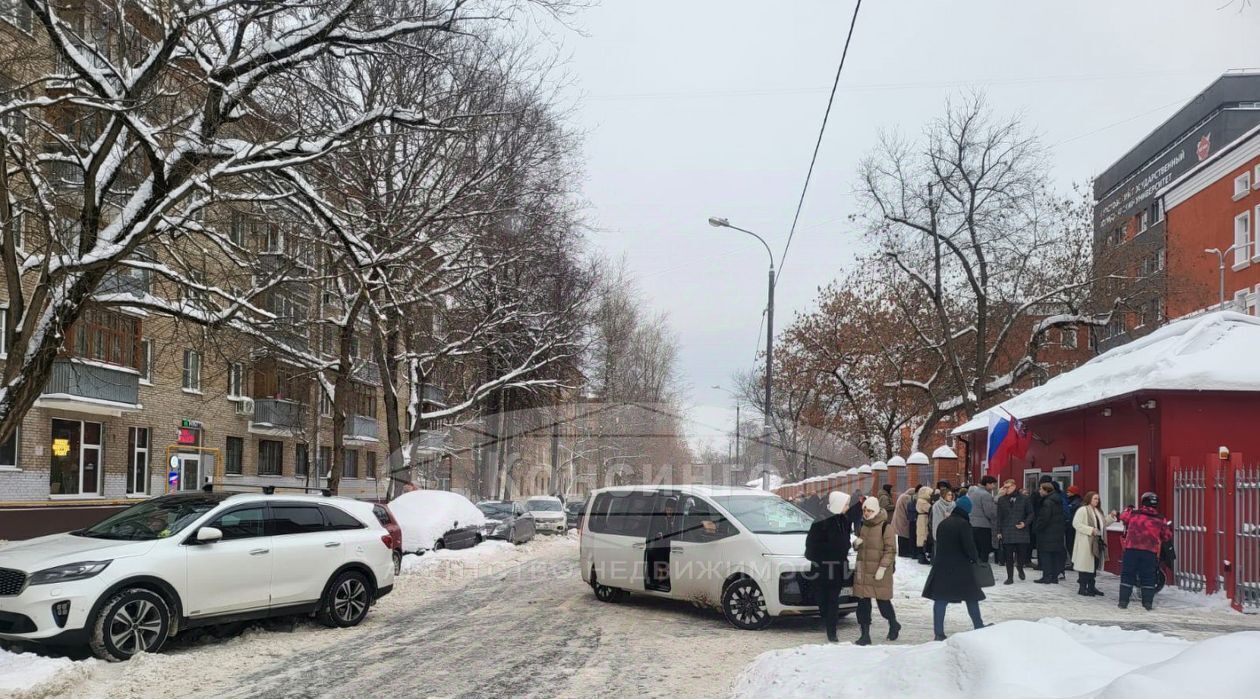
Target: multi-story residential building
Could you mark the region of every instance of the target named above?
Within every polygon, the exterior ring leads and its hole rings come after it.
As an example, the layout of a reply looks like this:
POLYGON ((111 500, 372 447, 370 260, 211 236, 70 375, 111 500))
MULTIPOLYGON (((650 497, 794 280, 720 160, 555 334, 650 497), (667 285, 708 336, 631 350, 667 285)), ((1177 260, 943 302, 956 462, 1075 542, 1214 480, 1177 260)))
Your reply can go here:
POLYGON ((1100 350, 1106 350, 1149 332, 1169 317, 1168 298, 1181 292, 1182 279, 1166 269, 1172 246, 1158 192, 1260 123, 1260 71, 1232 71, 1225 73, 1134 146, 1094 180, 1094 259, 1097 273, 1124 277, 1100 290, 1100 298, 1125 300, 1110 325, 1097 331, 1094 338, 1100 350))

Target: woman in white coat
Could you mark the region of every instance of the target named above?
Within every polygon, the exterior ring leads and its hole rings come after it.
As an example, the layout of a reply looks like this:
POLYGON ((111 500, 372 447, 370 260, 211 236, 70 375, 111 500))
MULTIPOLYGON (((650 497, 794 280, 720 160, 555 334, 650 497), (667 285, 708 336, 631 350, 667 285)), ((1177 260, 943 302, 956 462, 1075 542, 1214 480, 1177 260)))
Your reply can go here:
POLYGON ((1078 594, 1084 596, 1104 596, 1096 587, 1096 575, 1107 559, 1106 540, 1106 528, 1116 521, 1113 516, 1101 512, 1098 492, 1090 491, 1085 496, 1072 521, 1075 535, 1072 557, 1073 567, 1078 573, 1078 594))

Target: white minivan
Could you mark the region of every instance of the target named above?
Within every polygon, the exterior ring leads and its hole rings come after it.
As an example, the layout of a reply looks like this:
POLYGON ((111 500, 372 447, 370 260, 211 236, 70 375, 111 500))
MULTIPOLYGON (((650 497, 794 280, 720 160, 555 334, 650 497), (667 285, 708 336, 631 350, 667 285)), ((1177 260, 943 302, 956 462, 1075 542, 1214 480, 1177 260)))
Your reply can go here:
MULTIPOLYGON (((601 601, 616 602, 632 592, 687 601, 720 608, 730 623, 739 629, 762 629, 774 616, 818 613, 810 585, 811 562, 804 558, 805 538, 815 518, 773 493, 749 488, 690 485, 671 486, 629 486, 600 489, 592 493, 580 525, 580 573, 601 601)), ((857 607, 848 584, 841 593, 840 610, 844 615, 857 607)))

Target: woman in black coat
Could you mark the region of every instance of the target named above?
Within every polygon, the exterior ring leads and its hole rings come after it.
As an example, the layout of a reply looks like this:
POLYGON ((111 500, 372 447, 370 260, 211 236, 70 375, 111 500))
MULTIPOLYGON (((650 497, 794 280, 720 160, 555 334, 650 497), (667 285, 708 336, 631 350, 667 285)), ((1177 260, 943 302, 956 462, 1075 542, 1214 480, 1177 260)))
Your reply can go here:
POLYGON ((1034 582, 1042 584, 1058 584, 1060 573, 1064 570, 1066 557, 1065 537, 1066 525, 1062 498, 1051 483, 1042 483, 1039 488, 1041 495, 1041 505, 1037 510, 1033 525, 1042 577, 1034 582))
POLYGON ((980 613, 978 602, 986 598, 975 578, 974 567, 979 559, 969 518, 972 507, 970 499, 965 496, 956 501, 954 510, 938 525, 935 554, 931 569, 921 596, 934 600, 933 617, 935 640, 942 641, 946 639, 944 631, 944 619, 948 603, 964 602, 974 627, 978 629, 985 626, 980 613))
POLYGON ((847 560, 851 545, 851 535, 854 524, 861 521, 861 504, 854 502, 851 507, 849 494, 834 490, 829 496, 828 509, 830 516, 816 521, 812 524, 806 538, 804 555, 812 564, 809 579, 814 590, 829 642, 837 641, 837 631, 839 595, 846 577, 847 560))

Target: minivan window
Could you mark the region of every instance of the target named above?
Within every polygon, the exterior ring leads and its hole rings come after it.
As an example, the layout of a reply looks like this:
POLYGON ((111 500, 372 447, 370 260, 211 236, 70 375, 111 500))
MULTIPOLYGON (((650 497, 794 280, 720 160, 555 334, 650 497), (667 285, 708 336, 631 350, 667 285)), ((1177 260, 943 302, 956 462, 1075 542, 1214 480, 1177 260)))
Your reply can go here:
POLYGON ((655 496, 651 493, 637 493, 612 494, 605 526, 607 533, 643 538, 647 538, 655 496))
POLYGON ((220 529, 223 534, 223 541, 260 537, 264 536, 265 508, 261 505, 236 509, 223 514, 208 525, 220 529))
POLYGON ((693 496, 684 496, 681 514, 683 521, 683 531, 682 540, 691 542, 702 543, 719 540, 737 534, 735 527, 720 514, 707 502, 701 498, 693 496))
POLYGON ((737 521, 756 534, 807 534, 814 518, 794 505, 777 497, 746 495, 714 497, 714 501, 730 513, 737 521))
POLYGON ((273 524, 273 535, 286 535, 324 531, 324 518, 317 506, 309 505, 273 505, 271 509, 271 520, 273 524))
POLYGON ((333 506, 321 505, 320 509, 323 513, 329 529, 336 530, 351 530, 364 528, 364 524, 351 515, 338 508, 333 506))

